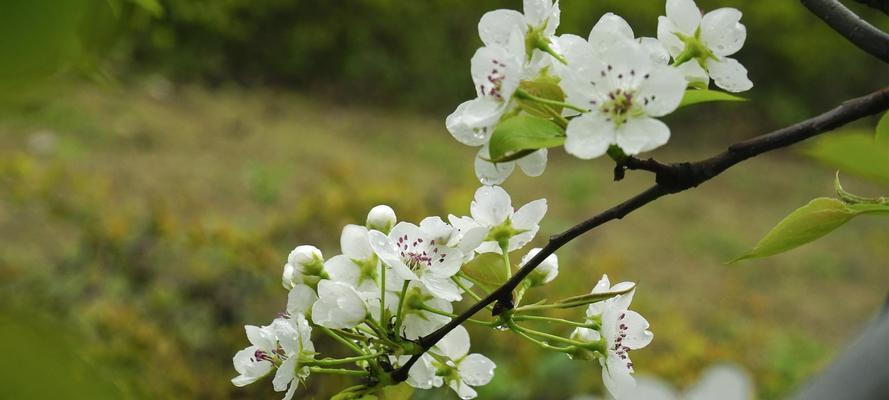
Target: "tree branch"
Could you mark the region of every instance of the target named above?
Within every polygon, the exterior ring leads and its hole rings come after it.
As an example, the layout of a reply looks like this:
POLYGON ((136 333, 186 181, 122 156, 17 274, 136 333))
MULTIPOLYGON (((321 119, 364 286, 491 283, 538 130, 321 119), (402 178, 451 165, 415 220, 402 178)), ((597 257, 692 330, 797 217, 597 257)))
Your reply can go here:
POLYGON ((833 29, 861 49, 889 64, 889 34, 883 32, 858 16, 837 0, 801 0, 801 3, 833 29))
POLYGON ((859 3, 881 11, 884 13, 889 14, 889 0, 855 0, 859 3))
MULTIPOLYGON (((832 110, 793 125, 732 145, 724 151, 712 157, 700 161, 671 164, 657 163, 656 184, 631 198, 550 238, 548 244, 523 266, 504 284, 432 333, 420 339, 419 343, 425 353, 448 333, 490 304, 496 302, 495 315, 512 307, 512 292, 544 259, 575 238, 611 220, 620 219, 637 209, 663 196, 692 188, 718 175, 732 166, 752 157, 802 141, 867 116, 889 109, 889 86, 865 96, 846 101, 832 110)), ((394 381, 406 381, 409 369, 423 354, 414 354, 410 360, 392 373, 394 381)))

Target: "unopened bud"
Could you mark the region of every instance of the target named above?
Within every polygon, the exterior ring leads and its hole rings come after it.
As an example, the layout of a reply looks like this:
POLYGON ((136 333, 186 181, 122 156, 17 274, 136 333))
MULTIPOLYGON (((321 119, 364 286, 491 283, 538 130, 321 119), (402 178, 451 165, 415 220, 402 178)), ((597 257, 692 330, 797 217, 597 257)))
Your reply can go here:
POLYGON ((367 228, 380 231, 386 234, 388 234, 397 221, 395 213, 393 209, 386 205, 378 205, 371 209, 368 214, 366 224, 367 228))
MULTIPOLYGON (((530 287, 540 286, 550 282, 558 275, 558 260, 556 254, 551 254, 542 261, 526 278, 530 287)), ((533 248, 522 259, 521 264, 524 265, 542 250, 539 248, 533 248)))

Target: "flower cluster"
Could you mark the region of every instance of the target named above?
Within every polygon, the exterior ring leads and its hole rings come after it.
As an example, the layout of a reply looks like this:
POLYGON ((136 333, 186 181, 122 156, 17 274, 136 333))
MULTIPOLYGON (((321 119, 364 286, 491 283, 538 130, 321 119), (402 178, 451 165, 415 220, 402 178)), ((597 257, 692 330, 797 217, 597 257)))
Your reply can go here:
POLYGON ((687 89, 706 89, 711 78, 720 89, 739 93, 752 87, 745 68, 730 56, 740 50, 746 38, 746 29, 740 22, 741 12, 732 8, 721 8, 702 15, 693 0, 666 0, 666 16, 659 17, 656 37, 637 37, 625 19, 612 13, 603 14, 586 39, 572 34, 555 35, 560 19, 559 3, 548 0, 524 0, 524 14, 511 10, 495 10, 484 15, 479 22, 479 35, 484 45, 471 58, 471 73, 478 97, 459 105, 446 121, 447 130, 462 144, 481 147, 475 158, 476 174, 483 184, 500 184, 511 174, 516 165, 529 176, 542 175, 547 162, 547 148, 563 145, 568 153, 582 159, 596 158, 607 153, 615 157, 650 151, 667 143, 672 132, 659 118, 676 111, 687 89), (539 121, 520 128, 505 122, 524 115, 539 121), (551 129, 540 129, 543 123, 552 124, 551 129))

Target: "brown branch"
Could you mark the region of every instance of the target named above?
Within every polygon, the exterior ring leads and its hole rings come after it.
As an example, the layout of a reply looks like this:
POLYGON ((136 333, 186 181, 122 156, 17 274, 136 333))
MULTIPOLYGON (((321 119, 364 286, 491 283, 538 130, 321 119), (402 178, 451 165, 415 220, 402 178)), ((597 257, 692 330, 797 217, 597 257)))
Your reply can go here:
MULTIPOLYGON (((672 164, 657 163, 656 184, 631 198, 550 238, 548 244, 514 274, 510 279, 487 296, 434 332, 420 339, 419 343, 424 351, 430 349, 448 333, 491 303, 498 302, 494 309, 498 313, 512 308, 512 292, 546 257, 582 234, 612 220, 620 219, 637 209, 663 196, 692 188, 718 175, 727 169, 751 157, 794 144, 867 116, 889 109, 889 86, 865 96, 846 101, 832 110, 793 125, 732 145, 721 153, 701 161, 672 164)), ((414 354, 407 363, 391 373, 395 381, 407 380, 409 370, 422 354, 414 354)))
POLYGON ((855 0, 859 3, 865 5, 883 12, 884 13, 889 14, 889 0, 855 0))
POLYGON ((801 0, 801 3, 833 29, 862 50, 889 64, 889 35, 865 21, 837 0, 801 0))

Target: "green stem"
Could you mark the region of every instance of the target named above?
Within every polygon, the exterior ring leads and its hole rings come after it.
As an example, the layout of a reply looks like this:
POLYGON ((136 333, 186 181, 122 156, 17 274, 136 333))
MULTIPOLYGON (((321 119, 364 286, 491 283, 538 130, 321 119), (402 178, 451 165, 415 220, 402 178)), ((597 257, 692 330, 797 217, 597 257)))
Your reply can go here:
POLYGON ((509 259, 508 246, 508 241, 503 242, 500 246, 502 254, 502 257, 504 264, 506 280, 508 280, 512 275, 512 271, 511 264, 509 259))
POLYGON ((577 346, 581 346, 585 345, 584 343, 555 335, 543 332, 538 331, 528 328, 519 326, 518 324, 512 322, 507 324, 511 329, 517 330, 530 335, 533 335, 568 344, 577 346))
POLYGON ((548 99, 536 96, 522 89, 516 89, 514 95, 518 98, 533 101, 541 104, 567 108, 583 113, 590 111, 581 107, 576 106, 572 104, 560 101, 548 99))
MULTIPOLYGON (((381 276, 381 281, 380 285, 381 289, 380 308, 380 324, 384 327, 388 327, 388 320, 386 317, 386 309, 385 305, 386 293, 386 266, 381 261, 380 265, 381 267, 380 278, 381 276)), ((373 256, 376 258, 376 255, 373 256)))
POLYGON ((316 325, 320 330, 340 343, 348 347, 357 353, 363 355, 367 354, 353 343, 345 339, 330 329, 319 325, 316 325))
POLYGON ((400 337, 401 335, 401 327, 403 319, 403 311, 406 295, 410 281, 405 280, 402 287, 401 293, 397 310, 395 326, 395 334, 400 337))
MULTIPOLYGON (((422 309, 429 312, 440 315, 451 317, 453 318, 458 316, 456 314, 437 309, 424 305, 422 309)), ((467 321, 486 326, 491 327, 496 326, 497 322, 489 322, 468 318, 467 321)))
POLYGON ((556 59, 563 64, 567 65, 567 59, 562 55, 555 51, 547 40, 543 38, 538 35, 537 39, 533 42, 536 48, 545 52, 551 55, 556 59))
POLYGON ((594 323, 584 323, 558 318, 541 316, 529 315, 514 315, 513 318, 516 321, 520 321, 527 320, 536 321, 555 322, 578 327, 591 328, 595 328, 599 326, 594 323))
POLYGON ((339 359, 324 359, 308 361, 302 364, 306 365, 329 366, 337 365, 342 364, 346 364, 379 357, 386 355, 388 353, 382 352, 378 352, 380 353, 369 354, 361 356, 351 357, 339 359))
POLYGON ((522 328, 517 325, 511 320, 507 320, 507 325, 515 332, 520 336, 529 341, 547 350, 563 352, 569 352, 574 350, 576 348, 573 346, 565 346, 567 347, 554 346, 542 341, 536 339, 523 332, 522 328))
POLYGON ((310 367, 310 372, 318 374, 334 374, 338 375, 361 376, 367 376, 369 372, 361 370, 335 369, 324 368, 318 367, 310 367))

